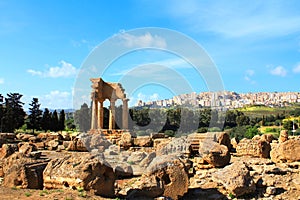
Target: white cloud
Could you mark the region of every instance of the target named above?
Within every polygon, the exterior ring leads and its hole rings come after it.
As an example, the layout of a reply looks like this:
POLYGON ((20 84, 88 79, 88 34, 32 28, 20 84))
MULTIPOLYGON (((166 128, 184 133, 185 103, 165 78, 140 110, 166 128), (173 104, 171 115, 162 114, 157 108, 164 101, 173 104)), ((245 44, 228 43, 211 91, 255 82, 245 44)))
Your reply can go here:
POLYGON ((57 78, 60 77, 73 77, 78 74, 78 69, 76 69, 73 65, 62 60, 62 61, 59 62, 60 66, 57 66, 51 67, 47 70, 45 71, 41 71, 30 69, 27 70, 27 72, 31 74, 31 75, 45 77, 57 78))
POLYGON ((2 78, 0 78, 0 84, 4 84, 4 79, 2 78))
POLYGON ((255 73, 255 71, 251 69, 247 69, 249 70, 246 70, 245 74, 244 79, 252 84, 255 84, 257 82, 252 79, 252 78, 255 73))
POLYGON ((278 66, 275 68, 270 70, 270 72, 272 75, 285 77, 287 75, 287 71, 284 67, 280 66, 278 66))
POLYGON ((30 73, 30 74, 35 76, 36 75, 41 76, 44 74, 40 71, 32 70, 33 69, 28 69, 27 72, 30 73))
POLYGON ((293 68, 293 72, 296 73, 300 73, 300 64, 297 65, 297 66, 293 68))
POLYGON ((131 48, 132 47, 149 47, 166 48, 167 45, 165 39, 157 35, 152 35, 149 33, 145 33, 144 35, 140 35, 138 36, 127 33, 121 33, 117 36, 123 41, 123 44, 127 47, 131 48))
POLYGON ((46 108, 56 109, 65 108, 71 108, 73 107, 72 102, 72 97, 71 92, 62 91, 54 90, 56 91, 52 91, 48 94, 44 95, 39 98, 40 104, 41 102, 41 107, 46 108))

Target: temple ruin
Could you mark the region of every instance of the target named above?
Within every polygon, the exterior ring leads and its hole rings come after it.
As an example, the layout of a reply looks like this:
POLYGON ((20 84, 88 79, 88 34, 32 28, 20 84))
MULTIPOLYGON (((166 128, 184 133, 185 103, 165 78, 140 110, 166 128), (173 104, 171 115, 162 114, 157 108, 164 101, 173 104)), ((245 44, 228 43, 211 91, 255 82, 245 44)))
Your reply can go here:
POLYGON ((108 99, 110 103, 109 112, 109 129, 115 129, 115 104, 116 100, 121 99, 123 103, 122 110, 122 129, 128 129, 128 100, 130 100, 126 98, 126 94, 123 92, 125 91, 120 83, 116 83, 106 82, 101 78, 91 78, 92 86, 92 91, 91 95, 92 101, 92 112, 91 129, 103 129, 104 112, 103 108, 103 104, 106 99, 108 99))

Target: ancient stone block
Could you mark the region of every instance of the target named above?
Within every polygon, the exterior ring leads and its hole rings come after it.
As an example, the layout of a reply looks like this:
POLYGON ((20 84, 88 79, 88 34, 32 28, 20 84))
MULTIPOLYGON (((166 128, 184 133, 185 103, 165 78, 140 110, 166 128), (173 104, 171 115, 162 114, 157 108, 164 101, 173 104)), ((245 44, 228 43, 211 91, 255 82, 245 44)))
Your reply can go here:
POLYGON ((215 181, 220 183, 225 187, 227 191, 238 197, 239 196, 250 193, 254 192, 256 188, 255 184, 250 175, 250 172, 247 166, 242 162, 236 162, 226 167, 225 167, 217 172, 215 172, 212 176, 215 181))
POLYGON ((150 176, 154 176, 157 181, 159 184, 163 189, 163 196, 172 198, 173 199, 177 199, 184 195, 188 190, 188 185, 189 183, 187 170, 185 164, 175 156, 171 155, 162 155, 164 156, 159 156, 153 159, 153 160, 150 164, 147 169, 147 175, 150 176))
POLYGON ((100 195, 106 197, 114 197, 114 192, 115 174, 112 168, 107 165, 103 160, 95 155, 91 155, 83 152, 69 155, 62 158, 58 158, 50 161, 43 173, 44 181, 44 186, 46 189, 50 189, 67 187, 76 188, 81 187, 88 191, 93 191, 96 195, 100 195))
POLYGON ((267 158, 270 156, 270 152, 271 148, 270 143, 264 140, 254 140, 243 138, 239 143, 236 148, 237 155, 240 156, 249 156, 256 157, 267 158))
POLYGON ((220 143, 212 142, 201 143, 199 150, 199 154, 203 159, 205 161, 209 164, 213 165, 215 167, 223 167, 229 164, 231 156, 227 146, 223 145, 218 144, 220 143))
POLYGON ((290 139, 292 140, 288 140, 282 143, 280 143, 276 145, 272 145, 272 149, 270 153, 271 156, 271 160, 276 163, 281 162, 291 162, 300 161, 300 140, 298 140, 290 139))
POLYGON ((134 145, 134 146, 143 147, 149 147, 153 146, 153 142, 150 136, 140 136, 136 138, 135 137, 133 141, 134 145))

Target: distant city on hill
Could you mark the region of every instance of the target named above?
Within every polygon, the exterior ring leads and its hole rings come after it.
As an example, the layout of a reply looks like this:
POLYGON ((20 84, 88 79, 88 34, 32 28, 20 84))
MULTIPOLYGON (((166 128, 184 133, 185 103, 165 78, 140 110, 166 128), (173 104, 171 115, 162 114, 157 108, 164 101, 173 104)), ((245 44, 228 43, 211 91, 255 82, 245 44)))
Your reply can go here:
POLYGON ((183 106, 188 106, 204 108, 206 107, 231 109, 240 108, 249 105, 263 105, 271 107, 282 107, 287 106, 294 103, 300 103, 300 92, 269 92, 247 93, 238 93, 229 91, 221 92, 202 92, 198 94, 195 92, 188 94, 183 94, 175 96, 172 98, 168 99, 145 102, 140 100, 136 103, 135 107, 145 107, 158 108, 162 107, 183 106))

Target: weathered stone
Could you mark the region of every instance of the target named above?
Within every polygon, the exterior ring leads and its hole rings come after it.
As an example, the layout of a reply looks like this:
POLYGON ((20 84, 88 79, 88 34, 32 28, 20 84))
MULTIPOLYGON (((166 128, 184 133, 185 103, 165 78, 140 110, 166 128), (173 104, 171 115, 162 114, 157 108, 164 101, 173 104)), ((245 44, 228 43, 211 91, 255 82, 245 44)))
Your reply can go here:
POLYGON ((236 149, 237 146, 239 141, 235 138, 232 138, 231 141, 232 148, 236 149))
POLYGON ((70 134, 66 133, 61 135, 63 136, 63 139, 65 141, 71 141, 71 137, 70 134))
POLYGON ((120 146, 126 150, 128 150, 133 144, 133 139, 130 132, 124 132, 121 136, 119 143, 120 146))
POLYGON ((38 138, 43 141, 57 140, 60 141, 64 140, 64 137, 59 133, 52 133, 46 132, 48 133, 39 133, 37 137, 38 138))
POLYGON ((154 141, 154 139, 165 138, 166 138, 166 135, 163 133, 153 133, 152 135, 151 133, 151 137, 154 141))
POLYGON ((66 150, 69 146, 71 142, 72 144, 72 141, 63 141, 62 145, 65 147, 66 150))
POLYGON ((13 154, 14 152, 18 151, 18 149, 17 145, 11 144, 3 144, 1 149, 0 150, 0 159, 6 158, 13 154))
POLYGON ((292 181, 298 190, 300 190, 300 175, 298 174, 297 174, 292 181))
POLYGON ((231 140, 229 134, 225 132, 223 132, 218 135, 218 139, 217 139, 219 144, 221 145, 225 145, 228 149, 230 152, 231 147, 232 149, 231 140))
POLYGON ((206 142, 201 144, 199 150, 199 154, 203 159, 205 161, 209 164, 213 165, 215 167, 223 167, 229 164, 231 156, 227 146, 218 144, 219 143, 213 142, 207 142, 209 141, 206 142))
POLYGON ((288 140, 289 139, 288 132, 287 130, 281 130, 280 133, 280 135, 278 139, 279 143, 282 143, 288 140))
POLYGON ((82 137, 81 139, 84 143, 87 149, 90 151, 93 149, 97 149, 102 151, 103 152, 104 150, 109 148, 112 144, 104 135, 99 134, 95 134, 89 135, 87 133, 87 137, 82 137))
POLYGON ((164 156, 159 156, 153 159, 153 160, 150 164, 147 169, 147 172, 148 176, 154 176, 158 183, 164 190, 163 196, 169 197, 173 199, 177 199, 185 194, 188 190, 188 183, 189 185, 188 175, 186 167, 183 162, 176 157, 177 156, 169 155, 162 155, 164 156))
POLYGON ((87 150, 83 143, 77 138, 75 140, 66 142, 65 141, 64 145, 68 145, 69 146, 65 149, 68 151, 75 151, 86 152, 87 150))
POLYGON ((46 147, 44 142, 36 142, 38 143, 34 143, 38 150, 44 150, 45 148, 46 147))
POLYGON ((139 164, 147 155, 146 153, 142 152, 132 152, 130 156, 128 157, 127 162, 130 163, 135 164, 139 164))
POLYGON ((269 195, 274 195, 276 192, 276 188, 274 187, 270 187, 272 186, 266 188, 266 194, 269 195))
POLYGON ((262 135, 261 136, 261 140, 264 140, 270 143, 274 140, 275 140, 274 136, 271 134, 264 134, 262 135))
POLYGON ((169 138, 157 138, 159 139, 154 139, 153 142, 153 146, 156 151, 160 150, 161 149, 169 143, 171 142, 171 139, 169 138))
POLYGON ((96 155, 92 155, 88 153, 74 153, 70 155, 63 158, 59 158, 51 160, 44 171, 43 175, 44 179, 44 186, 46 189, 50 189, 68 187, 74 187, 76 188, 81 187, 85 190, 94 192, 96 195, 100 195, 106 197, 114 197, 114 191, 115 175, 112 168, 100 157, 96 155))
POLYGON ((260 140, 261 138, 261 136, 260 135, 256 135, 254 136, 253 136, 252 140, 260 140))
POLYGON ((212 174, 213 180, 220 183, 225 187, 227 191, 238 197, 239 196, 250 193, 254 192, 256 188, 255 184, 250 175, 250 172, 247 166, 242 162, 236 162, 234 163, 219 170, 219 171, 212 174))
POLYGON ((156 152, 152 152, 148 154, 139 164, 141 167, 148 167, 149 165, 156 156, 156 152))
POLYGON ((99 134, 83 133, 79 135, 72 141, 68 142, 67 141, 64 145, 70 144, 69 145, 67 148, 67 150, 72 151, 80 151, 84 152, 85 151, 92 151, 93 149, 97 149, 101 152, 104 152, 106 148, 107 150, 111 144, 112 146, 112 143, 107 140, 104 135, 99 134))
POLYGON ((123 162, 118 162, 118 164, 114 167, 114 171, 117 177, 128 178, 128 177, 132 177, 133 175, 133 170, 130 164, 123 162))
POLYGON ((30 143, 26 142, 27 143, 19 143, 19 152, 24 154, 25 155, 29 156, 31 153, 31 152, 36 151, 37 151, 37 148, 35 144, 30 143))
POLYGON ((66 150, 65 149, 64 145, 58 145, 57 149, 56 150, 57 152, 61 152, 62 150, 66 150))
POLYGON ((16 136, 16 138, 25 142, 28 142, 31 137, 33 137, 33 135, 29 134, 22 133, 18 133, 16 136))
POLYGON ((300 140, 287 140, 287 141, 280 143, 276 145, 272 145, 272 149, 270 153, 271 157, 271 160, 276 163, 283 162, 291 162, 300 161, 300 140))
POLYGON ((179 155, 185 155, 188 157, 191 153, 191 144, 187 137, 182 137, 178 138, 171 138, 173 139, 169 142, 165 142, 168 144, 164 144, 160 143, 156 150, 157 155, 172 155, 170 154, 179 155))
POLYGON ((239 143, 236 148, 237 154, 239 156, 249 156, 256 157, 267 158, 270 156, 270 152, 271 148, 270 143, 264 140, 254 140, 243 138, 239 143))
POLYGON ((142 176, 140 180, 135 181, 128 187, 126 195, 126 199, 150 199, 148 198, 152 199, 160 196, 163 195, 164 190, 157 182, 157 178, 156 180, 155 176, 148 177, 146 176, 142 176))
POLYGON ((13 133, 0 133, 0 148, 1 148, 3 144, 7 143, 12 142, 16 139, 16 135, 13 133))
POLYGON ((46 145, 48 148, 48 150, 56 150, 59 145, 59 141, 57 140, 52 140, 48 142, 47 141, 46 145))
POLYGON ((3 186, 10 187, 18 186, 22 188, 38 189, 42 189, 43 187, 43 170, 44 170, 46 166, 48 161, 46 160, 38 160, 26 157, 25 158, 23 153, 14 153, 13 155, 7 158, 2 162, 2 166, 4 177, 3 186))
POLYGON ((149 136, 140 136, 136 138, 135 137, 133 141, 134 145, 134 146, 143 147, 149 147, 153 146, 153 142, 151 137, 149 136))

